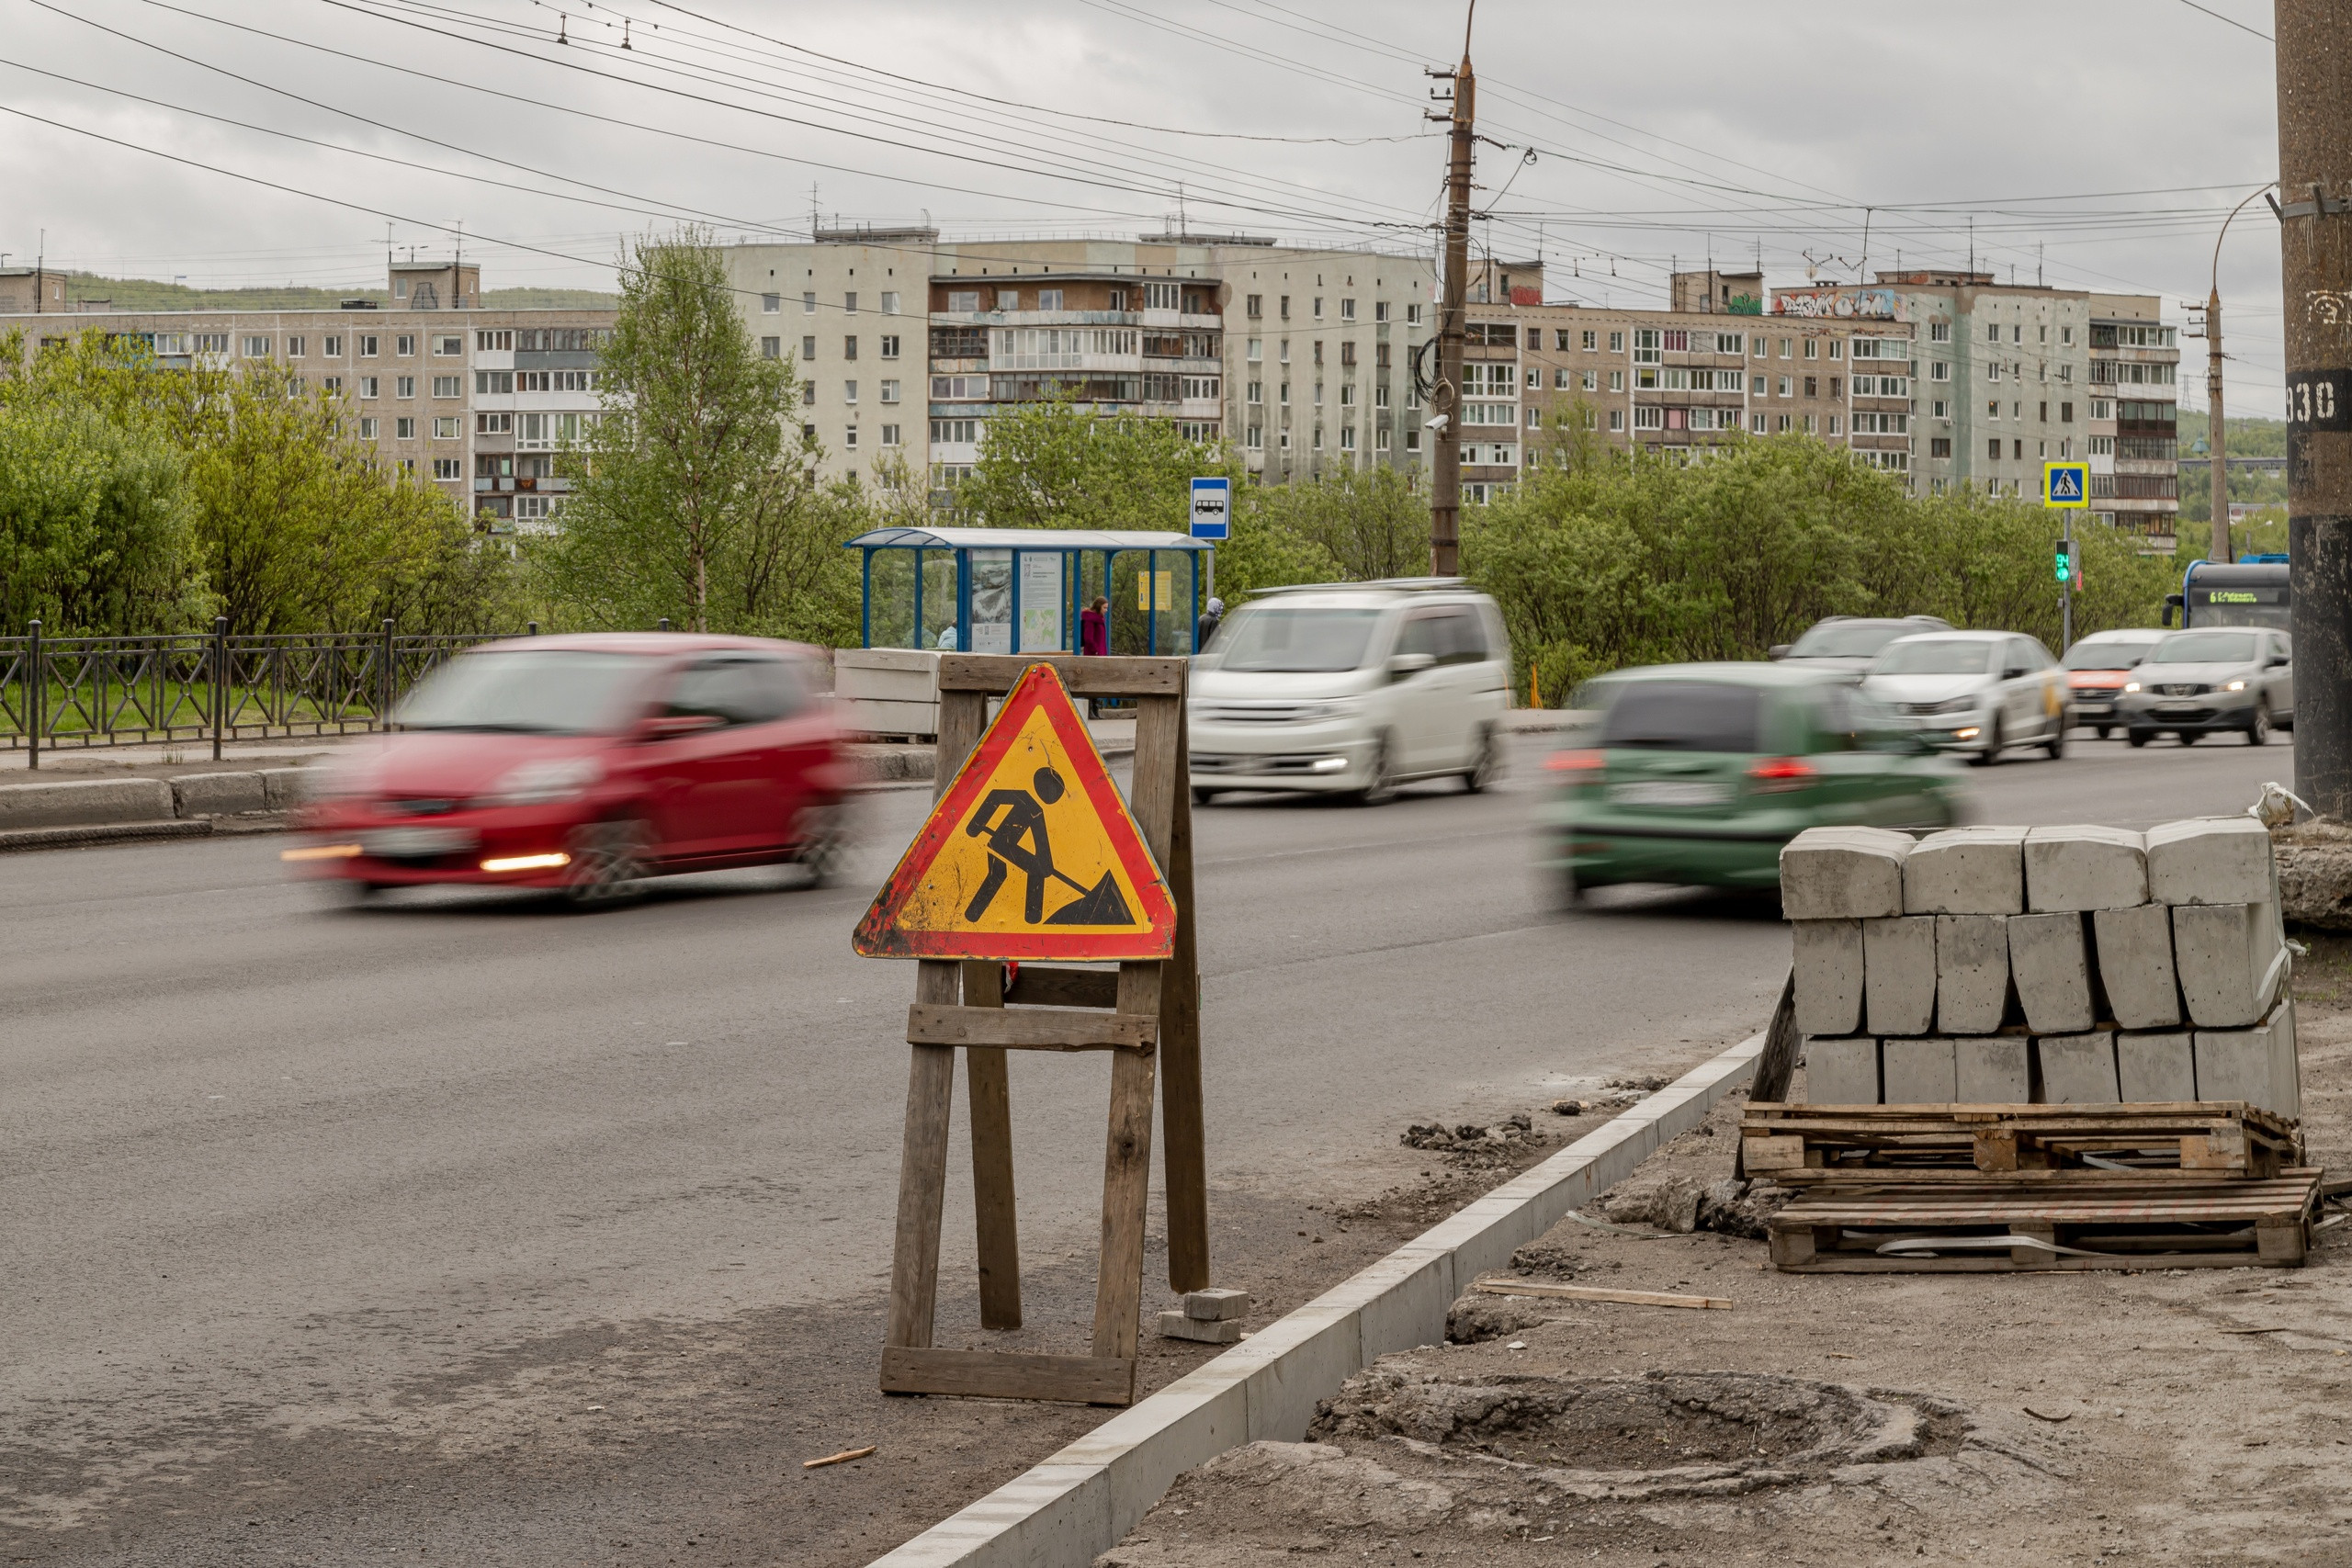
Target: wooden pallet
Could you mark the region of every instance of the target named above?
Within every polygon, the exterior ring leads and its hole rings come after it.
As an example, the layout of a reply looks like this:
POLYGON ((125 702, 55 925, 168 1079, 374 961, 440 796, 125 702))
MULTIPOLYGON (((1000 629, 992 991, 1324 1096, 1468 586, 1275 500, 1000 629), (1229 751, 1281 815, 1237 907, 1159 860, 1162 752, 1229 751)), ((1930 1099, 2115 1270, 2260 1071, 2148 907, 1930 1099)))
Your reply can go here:
POLYGON ((2196 1181, 2273 1179, 2301 1157, 2296 1123, 2238 1101, 2121 1105, 1907 1105, 1834 1106, 1750 1103, 1741 1121, 1743 1168, 1784 1185, 1800 1186, 1891 1176, 1923 1181, 1969 1181, 1981 1174, 2028 1175, 2063 1181, 2113 1176, 2118 1164, 2146 1176, 2196 1181))
POLYGON ((1966 1183, 1912 1181, 1905 1176, 1809 1190, 1770 1219, 1769 1242, 1775 1265, 1791 1272, 1989 1272, 2207 1267, 2298 1267, 2305 1260, 2310 1224, 2321 1199, 2322 1171, 2295 1168, 2270 1179, 2181 1179, 2178 1175, 2095 1172, 2061 1184, 2028 1173, 1974 1174, 1966 1183), (1884 1243, 1914 1239, 1932 1251, 1936 1239, 1954 1243, 1934 1256, 1891 1256, 1878 1250, 1884 1243), (2007 1237, 2016 1245, 1984 1250, 1986 1239, 2007 1237))

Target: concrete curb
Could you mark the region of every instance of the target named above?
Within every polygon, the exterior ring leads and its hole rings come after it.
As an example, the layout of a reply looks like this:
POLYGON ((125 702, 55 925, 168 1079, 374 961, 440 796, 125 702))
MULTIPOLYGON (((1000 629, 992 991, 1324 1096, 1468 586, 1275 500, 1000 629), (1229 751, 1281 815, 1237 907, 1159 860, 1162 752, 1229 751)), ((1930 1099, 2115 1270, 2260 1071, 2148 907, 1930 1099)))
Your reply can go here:
POLYGON ((1328 1292, 1105 1423, 1003 1486, 874 1562, 872 1568, 1080 1568, 1118 1543, 1182 1472, 1247 1441, 1302 1439, 1317 1406, 1351 1375, 1385 1354, 1443 1341, 1448 1307, 1479 1274, 1506 1267, 1513 1252, 1631 1172, 1661 1144, 1698 1126, 1714 1103, 1746 1079, 1764 1044, 1760 1032, 1736 1045, 1328 1292))
POLYGON ((212 818, 187 820, 165 820, 74 826, 0 831, 0 852, 208 836, 216 830, 212 818))

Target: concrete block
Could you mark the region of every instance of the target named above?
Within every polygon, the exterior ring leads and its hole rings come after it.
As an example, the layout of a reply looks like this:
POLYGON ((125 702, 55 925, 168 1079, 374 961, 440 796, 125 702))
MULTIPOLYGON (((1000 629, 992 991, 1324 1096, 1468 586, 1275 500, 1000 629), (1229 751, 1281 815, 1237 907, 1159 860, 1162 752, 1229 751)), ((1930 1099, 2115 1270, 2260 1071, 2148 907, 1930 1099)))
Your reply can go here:
POLYGON ((1904 909, 1910 914, 2017 914, 2024 909, 2022 848, 2027 830, 2024 827, 1973 826, 1931 833, 1916 843, 1904 866, 1904 909))
POLYGON ((1779 858, 1783 914, 1791 920, 1852 919, 1889 917, 1904 913, 1903 865, 1914 843, 1907 834, 1871 828, 1818 828, 1805 830, 1785 846, 1779 858))
POLYGON ((1302 1441, 1317 1404, 1365 1364, 1361 1353, 1360 1314, 1357 1305, 1334 1306, 1320 1299, 1301 1308, 1224 1354, 1247 1366, 1248 1440, 1302 1441))
POLYGON ((1811 1038, 1805 1044, 1805 1103, 1819 1105, 1856 1105, 1883 1103, 1879 1042, 1873 1037, 1811 1038))
POLYGON ((2064 1033, 2088 1029, 2095 1022, 2085 917, 2077 912, 2015 916, 2007 921, 2011 972, 2027 1024, 2037 1033, 2064 1033))
POLYGON ((1883 1103, 1894 1105, 1952 1103, 1958 1097, 1955 1041, 1948 1038, 1892 1038, 1882 1041, 1881 1051, 1883 1103))
POLYGON ((1850 1034, 1861 1028, 1865 967, 1862 923, 1858 919, 1804 919, 1792 922, 1795 1021, 1800 1031, 1808 1034, 1850 1034))
POLYGON ((300 767, 287 767, 258 770, 258 775, 263 782, 266 808, 273 810, 289 809, 307 803, 310 796, 310 784, 313 775, 313 770, 300 767))
POLYGON ((2035 1102, 2032 1055, 2028 1038, 2021 1035, 1992 1035, 1953 1040, 1955 1055, 1956 1101, 1965 1104, 2024 1104, 2035 1102))
POLYGON ((1936 915, 1937 1030, 1952 1035, 1991 1032, 2008 1021, 2014 1001, 2006 918, 1996 915, 1936 915))
POLYGON ((1160 1498, 1178 1475, 1247 1440, 1247 1397, 1241 1372, 1217 1357, 1079 1438, 1046 1462, 1075 1467, 1101 1465, 1108 1483, 1110 1527, 1115 1535, 1124 1535, 1160 1498))
POLYGON ((1877 1035, 1924 1035, 1935 1027, 1938 971, 1937 967, 1935 918, 1905 916, 1863 920, 1866 1028, 1877 1035))
POLYGON ((1238 1318, 1216 1321, 1194 1319, 1181 1309, 1160 1311, 1157 1315, 1157 1333, 1163 1337, 1215 1344, 1238 1343, 1242 1337, 1242 1324, 1238 1318))
POLYGON ((2123 1032, 2116 1037, 2120 1092, 2125 1103, 2180 1103, 2198 1100, 2192 1032, 2188 1031, 2123 1032))
POLYGON ((2044 1103, 2115 1104, 2120 1100, 2115 1033, 2110 1031, 2095 1031, 2082 1033, 2039 1036, 2034 1040, 2044 1103))
POLYGON ((2136 908, 2099 909, 2091 914, 2098 972, 2114 1021, 2126 1030, 2170 1029, 2183 1021, 2173 946, 2172 911, 2163 905, 2143 905, 2136 908))
POLYGON ((264 810, 266 801, 265 781, 257 772, 233 772, 186 775, 170 781, 177 816, 185 818, 221 815, 264 810))
POLYGON ((2136 831, 2095 825, 2031 828, 2024 838, 2023 855, 2027 909, 2031 912, 2088 911, 2135 907, 2148 902, 2146 862, 2143 836, 2136 831))
POLYGON ((2169 906, 2275 902, 2276 878, 2268 830, 2254 818, 2243 815, 2174 821, 2150 829, 2144 836, 2151 900, 2169 906))
POLYGON ((171 820, 176 816, 170 783, 156 779, 123 778, 17 784, 0 786, 0 831, 50 827, 171 820))
POLYGON ((2300 1116, 2300 1085, 2291 998, 2283 1000, 2257 1026, 2243 1030, 2197 1031, 2194 1037, 2197 1098, 2205 1101, 2243 1101, 2284 1116, 2300 1116))
POLYGON ((1250 1309, 1251 1298, 1248 1292, 1237 1289, 1215 1288, 1186 1292, 1182 1308, 1188 1316, 1200 1321, 1219 1321, 1245 1317, 1250 1309))
POLYGON ((2204 1030, 2251 1027, 2267 1014, 2287 976, 2288 959, 2275 907, 2267 903, 2181 905, 2171 909, 2176 964, 2189 1021, 2204 1030))

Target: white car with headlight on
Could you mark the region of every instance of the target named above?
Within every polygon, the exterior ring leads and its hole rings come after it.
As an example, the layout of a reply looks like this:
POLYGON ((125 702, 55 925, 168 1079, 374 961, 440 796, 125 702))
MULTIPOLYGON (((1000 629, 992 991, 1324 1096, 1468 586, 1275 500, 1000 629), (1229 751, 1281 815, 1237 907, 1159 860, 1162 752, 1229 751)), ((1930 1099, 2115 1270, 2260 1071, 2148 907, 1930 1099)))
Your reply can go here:
POLYGON ((1904 717, 1923 739, 1939 749, 1970 753, 1978 763, 1996 763, 2007 749, 2021 745, 2041 746, 2053 760, 2063 757, 2070 715, 2064 675, 2043 645, 2031 637, 2006 632, 1949 631, 1904 637, 1888 645, 1872 663, 1861 684, 1863 692, 1904 717))
POLYGON ((1194 664, 1190 682, 1190 782, 1195 801, 1205 805, 1220 792, 1265 790, 1340 794, 1370 805, 1385 801, 1403 784, 1433 777, 1456 776, 1472 791, 1481 790, 1499 773, 1510 675, 1510 644, 1494 601, 1450 578, 1318 585, 1264 592, 1227 617, 1194 664))

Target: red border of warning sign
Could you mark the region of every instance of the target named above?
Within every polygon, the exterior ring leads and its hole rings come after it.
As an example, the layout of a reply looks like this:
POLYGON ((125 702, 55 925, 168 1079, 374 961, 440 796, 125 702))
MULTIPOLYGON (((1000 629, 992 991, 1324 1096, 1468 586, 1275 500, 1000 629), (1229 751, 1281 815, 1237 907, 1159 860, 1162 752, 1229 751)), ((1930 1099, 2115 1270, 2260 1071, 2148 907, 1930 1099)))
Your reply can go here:
POLYGON ((865 956, 910 958, 1152 960, 1172 957, 1176 913, 1160 871, 1052 665, 1039 663, 1026 669, 854 931, 853 950, 865 956), (1138 897, 1148 932, 1089 933, 1079 928, 1026 933, 907 931, 895 924, 904 903, 967 813, 1034 710, 1043 709, 1138 897))

